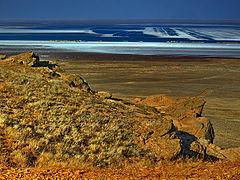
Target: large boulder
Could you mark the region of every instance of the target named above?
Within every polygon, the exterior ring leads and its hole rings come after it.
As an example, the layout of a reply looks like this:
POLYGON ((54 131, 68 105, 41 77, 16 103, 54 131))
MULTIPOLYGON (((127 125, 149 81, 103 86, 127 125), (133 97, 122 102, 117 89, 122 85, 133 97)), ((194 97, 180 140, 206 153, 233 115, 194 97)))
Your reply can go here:
MULTIPOLYGON (((181 149, 181 153, 178 153, 182 156, 195 157, 200 157, 209 159, 213 160, 220 159, 227 159, 231 161, 239 160, 240 154, 240 148, 223 149, 213 144, 214 134, 214 130, 212 125, 210 121, 206 117, 202 117, 202 112, 205 104, 204 100, 198 97, 190 97, 178 99, 173 98, 163 94, 150 96, 144 99, 135 99, 135 102, 144 105, 155 107, 157 110, 166 115, 165 118, 169 119, 173 121, 173 125, 176 132, 176 136, 180 139, 181 149)), ((145 144, 152 147, 151 150, 156 149, 155 145, 159 147, 158 152, 161 152, 161 143, 155 142, 153 144, 151 139, 151 143, 145 144)), ((173 144, 173 140, 171 143, 164 143, 164 147, 167 144, 173 144)), ((174 157, 173 154, 172 152, 172 157, 174 157)), ((160 140, 158 137, 158 141, 160 140)), ((169 138, 167 141, 169 142, 169 138)))
POLYGON ((205 157, 207 156, 206 149, 209 144, 213 143, 214 135, 214 130, 212 125, 210 121, 205 117, 201 117, 205 101, 197 97, 190 97, 178 99, 173 98, 163 94, 156 95, 150 96, 142 100, 137 99, 137 103, 154 107, 162 113, 164 113, 166 118, 172 120, 174 128, 176 132, 176 136, 180 139, 181 145, 181 154, 184 156, 205 157), (202 139, 207 142, 208 145, 202 144, 198 139, 202 139))
POLYGON ((214 157, 218 159, 226 159, 232 161, 240 160, 240 148, 233 148, 223 149, 215 145, 210 143, 207 141, 203 139, 198 139, 197 142, 203 146, 201 147, 204 147, 206 154, 210 156, 214 157))
POLYGON ((37 66, 39 62, 39 57, 36 53, 30 52, 25 52, 27 53, 23 53, 21 54, 8 57, 7 60, 9 60, 15 63, 22 64, 30 66, 37 66))
POLYGON ((201 116, 205 102, 205 101, 197 97, 192 97, 177 99, 164 95, 160 94, 162 95, 156 95, 150 96, 143 100, 139 102, 139 103, 154 107, 158 109, 159 111, 164 113, 172 119, 175 127, 178 131, 181 131, 186 132, 196 137, 197 138, 203 138, 208 140, 213 143, 214 135, 214 131, 211 122, 205 117, 201 117, 201 116))
POLYGON ((160 159, 171 160, 177 157, 181 153, 182 149, 181 144, 181 140, 176 135, 172 121, 163 117, 154 117, 156 118, 146 119, 141 119, 137 125, 137 130, 136 130, 139 134, 139 136, 137 140, 135 140, 136 144, 137 144, 142 148, 149 152, 153 155, 159 160, 160 159))

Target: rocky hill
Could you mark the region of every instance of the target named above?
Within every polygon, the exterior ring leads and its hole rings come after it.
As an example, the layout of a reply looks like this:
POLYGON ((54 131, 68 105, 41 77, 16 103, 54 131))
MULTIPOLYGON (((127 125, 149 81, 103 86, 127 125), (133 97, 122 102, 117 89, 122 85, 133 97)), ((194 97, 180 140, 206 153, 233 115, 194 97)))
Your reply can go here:
POLYGON ((11 166, 59 166, 96 167, 107 168, 111 167, 118 168, 123 168, 132 164, 142 167, 155 165, 163 160, 174 160, 180 158, 200 158, 206 160, 229 159, 233 160, 239 157, 239 149, 224 150, 213 145, 214 131, 211 122, 206 118, 201 116, 205 101, 198 97, 192 97, 180 99, 176 99, 163 95, 152 96, 145 99, 137 99, 130 101, 120 99, 113 97, 107 92, 94 92, 81 76, 67 73, 53 61, 40 61, 37 54, 30 52, 8 57, 0 54, 0 146, 0 159, 2 163, 11 166))

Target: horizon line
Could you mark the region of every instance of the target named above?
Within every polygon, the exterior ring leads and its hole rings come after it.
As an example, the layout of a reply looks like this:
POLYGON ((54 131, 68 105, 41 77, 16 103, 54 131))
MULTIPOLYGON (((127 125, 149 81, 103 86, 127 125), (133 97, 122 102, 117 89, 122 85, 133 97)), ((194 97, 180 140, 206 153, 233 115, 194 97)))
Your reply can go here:
POLYGON ((153 19, 145 18, 147 19, 139 18, 133 18, 129 19, 121 18, 117 18, 113 19, 109 18, 0 18, 0 22, 5 22, 14 23, 14 22, 18 23, 22 23, 27 22, 25 23, 34 22, 44 22, 42 21, 49 22, 49 21, 56 22, 65 22, 86 23, 108 23, 112 24, 127 23, 131 24, 142 23, 185 23, 198 24, 202 23, 221 24, 240 24, 240 19, 188 19, 190 18, 182 19, 184 18, 179 19, 175 19, 151 18, 153 19))

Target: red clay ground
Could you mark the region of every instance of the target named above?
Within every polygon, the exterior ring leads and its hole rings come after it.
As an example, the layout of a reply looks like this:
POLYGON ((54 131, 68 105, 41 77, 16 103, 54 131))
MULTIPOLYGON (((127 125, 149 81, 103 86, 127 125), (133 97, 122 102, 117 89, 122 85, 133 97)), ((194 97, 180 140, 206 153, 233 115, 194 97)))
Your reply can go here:
POLYGON ((11 168, 0 166, 0 179, 205 179, 221 179, 238 180, 240 177, 240 161, 232 162, 226 162, 207 163, 201 162, 179 162, 174 164, 173 162, 163 163, 161 167, 157 168, 145 169, 100 169, 92 170, 82 169, 78 169, 49 168, 11 168))

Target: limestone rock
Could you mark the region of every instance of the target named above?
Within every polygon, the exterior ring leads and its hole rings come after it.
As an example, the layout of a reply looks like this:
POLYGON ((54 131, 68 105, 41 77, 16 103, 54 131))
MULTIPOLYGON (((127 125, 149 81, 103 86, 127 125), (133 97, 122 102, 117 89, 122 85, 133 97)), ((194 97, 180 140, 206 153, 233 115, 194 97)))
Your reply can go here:
POLYGON ((39 57, 36 53, 30 52, 25 52, 27 53, 23 53, 18 55, 8 57, 7 60, 9 60, 15 63, 28 65, 29 66, 37 66, 39 62, 39 57))

